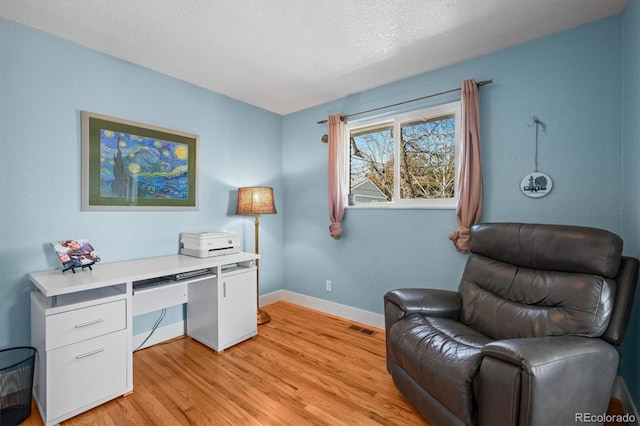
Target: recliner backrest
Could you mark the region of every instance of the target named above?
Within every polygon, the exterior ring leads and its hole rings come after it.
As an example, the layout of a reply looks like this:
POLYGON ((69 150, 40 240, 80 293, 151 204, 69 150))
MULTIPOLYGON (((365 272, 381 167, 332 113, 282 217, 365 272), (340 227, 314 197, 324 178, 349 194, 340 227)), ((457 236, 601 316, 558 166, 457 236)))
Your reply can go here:
POLYGON ((471 252, 459 287, 462 303, 460 321, 494 339, 564 335, 570 334, 597 337, 603 335, 607 329, 616 300, 616 277, 621 264, 622 240, 617 235, 598 229, 572 226, 507 223, 475 225, 472 229, 471 252))
POLYGON ((619 269, 623 247, 623 240, 617 235, 605 230, 578 226, 514 223, 489 223, 472 226, 472 234, 471 251, 498 260, 518 266, 536 269, 593 274, 614 279, 619 269))

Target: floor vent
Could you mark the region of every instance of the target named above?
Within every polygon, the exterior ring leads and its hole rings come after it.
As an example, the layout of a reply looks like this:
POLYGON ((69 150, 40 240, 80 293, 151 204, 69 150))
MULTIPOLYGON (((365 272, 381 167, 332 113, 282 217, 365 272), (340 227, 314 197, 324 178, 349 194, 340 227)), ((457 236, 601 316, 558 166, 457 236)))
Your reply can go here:
POLYGON ((367 329, 356 325, 353 325, 349 326, 349 329, 365 334, 369 336, 373 336, 376 332, 373 330, 367 329))

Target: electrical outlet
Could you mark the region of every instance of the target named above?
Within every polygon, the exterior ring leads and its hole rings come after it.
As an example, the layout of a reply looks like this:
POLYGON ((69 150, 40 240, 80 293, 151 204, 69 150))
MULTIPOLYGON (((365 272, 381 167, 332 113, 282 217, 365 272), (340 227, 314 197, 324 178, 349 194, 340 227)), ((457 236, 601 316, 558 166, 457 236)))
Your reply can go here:
POLYGON ((327 292, 331 292, 332 290, 332 282, 330 280, 326 280, 326 290, 327 292))

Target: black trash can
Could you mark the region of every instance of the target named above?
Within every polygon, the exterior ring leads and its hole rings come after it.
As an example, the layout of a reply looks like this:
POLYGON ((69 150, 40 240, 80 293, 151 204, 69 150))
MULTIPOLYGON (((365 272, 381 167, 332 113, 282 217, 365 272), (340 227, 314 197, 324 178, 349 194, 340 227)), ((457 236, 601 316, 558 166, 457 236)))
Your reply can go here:
POLYGON ((0 350, 0 425, 5 426, 16 425, 22 422, 29 417, 31 413, 33 380, 34 372, 36 349, 32 347, 25 346, 23 347, 17 347, 0 350))

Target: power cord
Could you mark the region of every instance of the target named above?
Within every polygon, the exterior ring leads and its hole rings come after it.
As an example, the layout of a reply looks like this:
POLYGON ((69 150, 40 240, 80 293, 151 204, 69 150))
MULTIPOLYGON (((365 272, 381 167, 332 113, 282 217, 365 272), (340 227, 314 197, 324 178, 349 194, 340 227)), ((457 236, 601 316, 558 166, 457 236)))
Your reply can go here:
POLYGON ((166 314, 166 308, 163 308, 159 318, 158 319, 150 331, 149 334, 144 340, 134 351, 140 350, 153 334, 159 326, 166 314))

